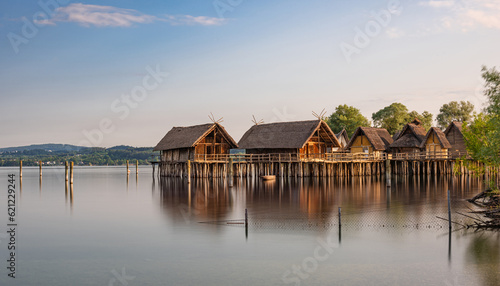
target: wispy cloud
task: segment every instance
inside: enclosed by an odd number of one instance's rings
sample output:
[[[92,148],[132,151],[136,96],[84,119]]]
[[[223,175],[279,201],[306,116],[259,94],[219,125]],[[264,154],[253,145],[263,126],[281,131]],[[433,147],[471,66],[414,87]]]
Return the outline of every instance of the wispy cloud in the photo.
[[[221,25],[225,23],[225,20],[221,18],[217,18],[204,16],[179,15],[164,15],[166,16],[160,20],[162,20],[168,22],[173,25],[199,25],[208,26],[217,25]]]
[[[446,8],[452,7],[456,4],[455,1],[447,1],[441,0],[443,1],[430,0],[432,1],[427,1],[419,2],[419,5],[424,6],[426,6],[435,8],[439,8],[448,7]]]
[[[54,14],[51,18],[37,21],[37,24],[44,25],[55,25],[59,22],[73,22],[85,27],[128,27],[134,24],[144,24],[156,21],[162,21],[170,23],[172,25],[200,25],[204,26],[219,25],[224,24],[224,19],[202,16],[180,15],[167,15],[160,17],[144,14],[136,10],[120,8],[109,6],[91,5],[79,3],[75,3],[67,6],[57,8]]]
[[[385,32],[388,38],[393,39],[401,38],[401,37],[405,36],[405,32],[402,29],[394,27],[393,27],[386,29],[386,31]]]
[[[435,8],[445,9],[449,13],[441,19],[444,27],[449,29],[458,28],[464,31],[482,27],[496,29],[500,29],[500,1],[490,0],[474,0],[440,1],[430,0],[432,1],[419,2],[420,5]]]

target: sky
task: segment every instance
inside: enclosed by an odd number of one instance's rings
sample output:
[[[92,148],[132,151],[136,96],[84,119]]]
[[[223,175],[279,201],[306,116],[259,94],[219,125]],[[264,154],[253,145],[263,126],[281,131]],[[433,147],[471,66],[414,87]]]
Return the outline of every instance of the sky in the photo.
[[[357,107],[370,120],[373,113],[395,102],[401,102],[411,110],[431,112],[436,117],[442,105],[451,101],[469,100],[479,110],[484,106],[485,98],[482,93],[481,66],[500,67],[500,1],[486,0],[383,0],[350,1],[296,0],[232,0],[134,1],[6,0],[0,2],[0,147],[53,143],[106,147],[118,145],[155,146],[172,127],[202,124],[222,118],[222,124],[237,142],[252,125],[252,117],[268,122],[316,119],[311,112],[331,114],[340,103]]]

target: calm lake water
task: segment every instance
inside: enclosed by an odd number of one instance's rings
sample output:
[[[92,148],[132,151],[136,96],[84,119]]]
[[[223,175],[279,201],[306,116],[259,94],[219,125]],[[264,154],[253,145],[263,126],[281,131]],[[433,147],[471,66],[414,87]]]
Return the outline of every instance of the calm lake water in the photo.
[[[454,231],[449,235],[447,222],[436,217],[447,218],[447,190],[451,190],[453,222],[465,223],[467,218],[457,213],[470,211],[465,200],[483,189],[482,181],[467,178],[393,177],[393,185],[388,192],[383,178],[279,180],[270,183],[251,180],[237,180],[231,189],[221,180],[196,180],[190,185],[179,179],[153,180],[150,167],[142,166],[136,178],[134,167],[128,179],[124,167],[76,167],[73,190],[65,190],[64,168],[44,168],[41,184],[37,168],[24,168],[21,189],[17,168],[0,168],[0,188],[4,189],[0,204],[0,257],[3,262],[0,271],[0,285],[274,285],[500,285],[500,233],[459,229],[459,224],[454,225]],[[16,279],[8,277],[7,199],[8,177],[10,173],[16,174],[17,185]],[[245,210],[248,209],[248,229],[244,226]],[[340,206],[342,212],[340,229],[338,210]]]

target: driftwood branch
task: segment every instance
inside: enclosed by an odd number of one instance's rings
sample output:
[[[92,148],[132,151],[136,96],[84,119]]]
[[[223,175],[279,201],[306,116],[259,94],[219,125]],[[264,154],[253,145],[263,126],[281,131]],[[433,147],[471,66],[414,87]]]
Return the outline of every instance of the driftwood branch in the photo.
[[[487,210],[476,211],[472,211],[469,213],[480,214],[489,219],[490,220],[484,220],[479,218],[474,220],[473,224],[468,226],[469,227],[481,228],[482,229],[487,228],[496,229],[500,229],[500,197],[497,192],[491,190],[487,190],[478,194],[472,198],[468,200],[469,202],[479,206]],[[467,215],[461,214],[465,216]],[[467,216],[471,218],[473,217]]]

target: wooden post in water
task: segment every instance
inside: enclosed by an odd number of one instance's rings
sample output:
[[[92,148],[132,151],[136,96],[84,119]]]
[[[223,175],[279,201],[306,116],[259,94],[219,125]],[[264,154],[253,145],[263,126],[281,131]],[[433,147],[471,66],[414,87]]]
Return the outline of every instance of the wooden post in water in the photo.
[[[339,223],[339,228],[340,228],[342,224],[341,223],[341,207],[338,207],[338,211]]]
[[[449,228],[450,232],[452,229],[451,212],[451,207],[450,194],[450,190],[448,190],[448,214]]]
[[[42,177],[42,161],[39,161],[39,176]]]
[[[71,161],[70,166],[70,184],[73,184],[73,171],[74,163],[75,162]]]
[[[245,211],[245,225],[248,226],[248,213],[246,208]]]
[[[20,168],[19,177],[22,178],[22,160],[20,160]]]
[[[68,182],[68,161],[65,161],[65,182]]]
[[[138,160],[136,160],[136,176],[138,173]]]
[[[189,185],[191,182],[191,162],[189,159],[187,162],[187,179]]]

